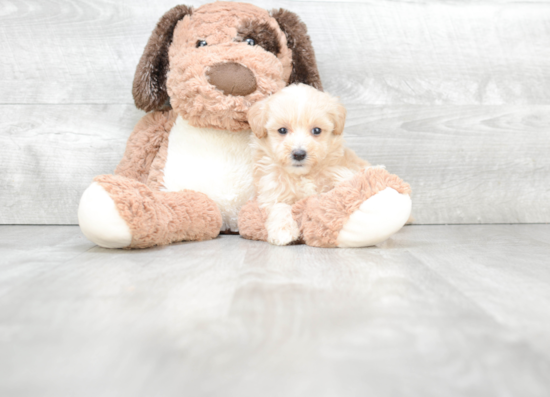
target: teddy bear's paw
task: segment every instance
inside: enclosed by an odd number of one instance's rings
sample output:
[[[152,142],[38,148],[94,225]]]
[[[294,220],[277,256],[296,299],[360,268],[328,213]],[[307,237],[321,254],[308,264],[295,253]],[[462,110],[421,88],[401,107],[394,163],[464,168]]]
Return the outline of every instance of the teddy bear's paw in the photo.
[[[267,234],[267,241],[272,244],[277,245],[286,245],[299,239],[300,235],[300,231],[297,223],[292,216],[292,207],[286,204],[278,203],[271,208],[266,224]]]
[[[121,248],[129,246],[132,240],[132,235],[128,226],[121,216],[116,208],[115,203],[106,191],[97,182],[93,182],[84,192],[80,201],[78,212],[79,225],[84,235],[90,240],[101,247],[110,248]]]
[[[395,190],[388,187],[363,202],[359,208],[351,214],[338,235],[337,242],[337,247],[363,247],[375,245],[384,241],[403,227],[409,218],[411,211],[411,200],[409,194],[401,194]]]

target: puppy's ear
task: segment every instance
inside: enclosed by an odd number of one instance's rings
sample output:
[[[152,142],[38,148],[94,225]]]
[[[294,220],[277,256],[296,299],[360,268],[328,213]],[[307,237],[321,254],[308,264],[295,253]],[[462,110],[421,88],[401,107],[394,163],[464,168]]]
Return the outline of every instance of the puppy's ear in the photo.
[[[340,135],[343,133],[345,124],[346,116],[347,112],[345,107],[341,103],[337,102],[335,108],[331,113],[334,124],[334,128],[333,133],[335,135]]]
[[[256,103],[249,109],[247,114],[248,122],[252,130],[256,137],[261,139],[267,137],[267,132],[266,125],[268,116],[267,107],[267,99],[265,99]]]
[[[169,59],[168,54],[169,48],[172,42],[173,33],[177,23],[187,15],[191,15],[193,8],[182,5],[173,8],[164,14],[157,24],[145,48],[144,52],[136,69],[133,85],[133,95],[135,103],[138,108],[146,111],[157,110],[166,105],[169,99],[166,86],[167,74],[169,67]]]
[[[270,11],[271,16],[278,22],[279,26],[286,36],[288,48],[292,51],[292,69],[289,84],[302,83],[312,86],[322,92],[323,89],[318,70],[314,51],[310,39],[308,35],[306,26],[297,15],[284,9]]]

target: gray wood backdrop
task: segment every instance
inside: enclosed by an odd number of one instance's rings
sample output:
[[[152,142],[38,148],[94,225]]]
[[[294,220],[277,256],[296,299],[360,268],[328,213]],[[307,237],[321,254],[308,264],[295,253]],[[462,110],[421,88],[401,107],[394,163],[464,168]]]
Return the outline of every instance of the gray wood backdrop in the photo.
[[[546,1],[443,1],[439,0],[303,1],[262,1],[252,2],[267,9],[282,7],[298,13],[308,26],[316,50],[320,71],[326,90],[340,97],[350,111],[346,131],[349,145],[374,164],[382,164],[411,183],[413,190],[413,213],[417,223],[550,223],[550,3]],[[170,0],[0,0],[0,224],[77,224],[76,208],[81,194],[96,174],[112,173],[123,152],[128,135],[143,113],[135,109],[131,95],[131,84],[135,67],[152,28],[163,13],[179,2]],[[206,2],[188,1],[196,6]]]

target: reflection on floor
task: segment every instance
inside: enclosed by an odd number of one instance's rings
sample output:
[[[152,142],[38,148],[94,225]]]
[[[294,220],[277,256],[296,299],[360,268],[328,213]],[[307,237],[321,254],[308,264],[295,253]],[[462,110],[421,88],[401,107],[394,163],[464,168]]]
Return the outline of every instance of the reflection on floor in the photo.
[[[106,250],[89,243],[75,226],[0,226],[0,395],[7,396],[301,396],[546,396],[550,395],[550,225],[466,225],[462,226],[408,226],[380,247],[363,249],[318,249],[305,246],[278,247],[226,235],[212,241],[184,243],[146,250]]]

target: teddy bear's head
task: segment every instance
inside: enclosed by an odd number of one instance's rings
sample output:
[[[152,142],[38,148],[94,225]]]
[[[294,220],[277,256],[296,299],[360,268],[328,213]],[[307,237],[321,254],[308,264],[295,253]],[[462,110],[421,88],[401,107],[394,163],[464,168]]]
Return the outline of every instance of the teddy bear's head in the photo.
[[[193,126],[239,131],[249,129],[246,116],[249,108],[256,102],[263,99],[290,84],[303,83],[322,90],[313,49],[305,26],[295,14],[282,9],[269,12],[250,4],[226,2],[218,2],[204,5],[195,10],[186,6],[176,6],[165,14],[158,23],[149,40],[136,71],[133,88],[134,99],[137,107],[146,111],[159,110],[170,106]]]

